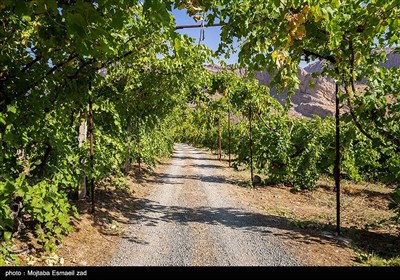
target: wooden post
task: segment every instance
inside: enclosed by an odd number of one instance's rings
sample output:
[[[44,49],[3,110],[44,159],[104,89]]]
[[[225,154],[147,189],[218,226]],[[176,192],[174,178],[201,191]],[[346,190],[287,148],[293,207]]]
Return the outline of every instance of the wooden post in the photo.
[[[340,115],[339,102],[340,102],[338,94],[338,85],[336,82],[335,89],[335,97],[336,95],[335,102],[335,126],[336,130],[335,137],[335,157],[334,174],[336,194],[336,218],[337,222],[336,227],[338,237],[341,233],[340,226],[340,156],[341,158],[340,151]]]
[[[89,131],[90,151],[90,165],[92,174],[94,173],[94,146],[93,127],[93,117],[92,100],[90,96],[89,99]],[[94,215],[95,212],[95,188],[93,175],[92,175],[91,182],[91,206],[91,210]]]
[[[79,129],[78,146],[81,148],[87,140],[87,117],[86,113],[83,113],[83,120],[81,120],[80,124]],[[78,197],[79,199],[83,199],[86,197],[87,193],[87,178],[85,175],[81,177],[80,183],[80,187],[78,193]]]
[[[253,186],[253,151],[252,131],[252,109],[250,104],[249,111],[249,134],[250,142],[249,140],[250,148],[250,163],[251,181],[251,186]]]

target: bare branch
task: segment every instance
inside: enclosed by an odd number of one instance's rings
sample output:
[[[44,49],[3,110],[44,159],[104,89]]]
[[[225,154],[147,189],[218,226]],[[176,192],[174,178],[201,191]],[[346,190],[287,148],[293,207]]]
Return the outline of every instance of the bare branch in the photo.
[[[336,59],[332,56],[331,55],[325,56],[319,54],[312,51],[306,49],[302,49],[303,53],[307,56],[314,56],[320,59],[324,59],[328,61],[329,61],[334,64],[335,62],[336,64]]]

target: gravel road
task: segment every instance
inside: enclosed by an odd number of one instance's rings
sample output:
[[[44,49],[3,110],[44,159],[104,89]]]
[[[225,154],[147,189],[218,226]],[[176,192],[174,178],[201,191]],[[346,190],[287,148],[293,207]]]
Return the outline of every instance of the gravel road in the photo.
[[[241,203],[239,198],[233,197],[229,189],[235,187],[229,183],[226,177],[226,167],[207,152],[182,144],[176,144],[174,153],[168,165],[153,183],[154,187],[152,192],[142,203],[120,243],[118,251],[110,261],[108,265],[119,266],[292,266],[302,264],[284,246],[275,226],[276,221],[269,220],[267,216],[261,214]]]

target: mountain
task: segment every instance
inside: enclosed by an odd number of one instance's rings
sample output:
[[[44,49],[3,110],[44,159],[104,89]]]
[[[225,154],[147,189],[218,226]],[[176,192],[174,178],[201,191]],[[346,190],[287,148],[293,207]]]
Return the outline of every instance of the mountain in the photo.
[[[296,117],[311,117],[315,114],[323,118],[330,115],[334,115],[335,105],[335,84],[332,78],[326,77],[319,75],[315,78],[312,77],[313,73],[321,73],[327,61],[321,60],[313,63],[304,68],[298,67],[298,77],[300,81],[299,89],[297,89],[295,94],[291,98],[292,107],[289,112],[289,115]],[[392,49],[386,49],[387,59],[382,65],[386,68],[399,67],[400,65],[400,54],[395,54]],[[258,83],[269,86],[272,80],[272,76],[266,71],[262,71],[260,72],[255,72],[255,77],[260,81]],[[283,105],[287,97],[286,93],[278,94],[276,93],[276,89],[271,89],[270,94],[275,98]],[[220,71],[220,67],[213,65],[209,65],[205,67],[210,71],[216,73]],[[246,72],[246,70],[237,70],[238,75],[243,76]],[[357,88],[362,89],[366,84],[358,84]],[[313,87],[309,85],[313,83]]]
[[[291,97],[292,107],[289,113],[294,117],[302,117],[300,116],[310,117],[314,114],[324,117],[332,115],[334,108],[335,94],[334,96],[335,85],[332,79],[320,76],[316,78],[312,78],[312,74],[305,69],[298,67],[298,77],[300,81],[299,89],[295,91],[297,92]],[[256,72],[255,76],[259,81],[260,84],[269,85],[272,79],[268,72],[262,71],[264,72]],[[284,104],[287,96],[285,93],[278,95],[275,89],[271,89],[271,95],[275,98],[282,104]],[[313,64],[313,69],[321,70],[322,65]],[[310,80],[314,85],[312,88],[310,85]]]
[[[335,84],[333,79],[319,75],[315,78],[312,78],[313,73],[321,73],[326,65],[326,61],[322,60],[313,63],[304,68],[298,67],[298,77],[300,81],[299,89],[296,92],[292,97],[292,107],[289,113],[293,116],[298,117],[312,117],[313,114],[323,117],[334,115],[335,105]],[[400,67],[400,54],[394,53],[392,49],[387,49],[386,52],[387,56],[387,60],[381,64],[384,68]],[[266,72],[258,72],[254,74],[261,84],[269,85],[272,79],[272,77]],[[275,90],[271,90],[271,95],[278,100],[281,104],[285,104],[286,94],[277,95]],[[360,83],[356,87],[359,89],[365,88],[365,84]],[[310,80],[315,85],[310,87]]]
[[[326,61],[324,60],[320,61],[317,61],[310,64],[303,69],[306,71],[306,72],[311,74],[316,72],[321,73],[323,70],[324,65],[325,67]]]
[[[399,67],[400,65],[400,54],[396,53],[393,52],[393,49],[391,49],[387,51],[387,59],[385,63],[383,63],[383,65],[384,67],[389,69],[395,67]]]

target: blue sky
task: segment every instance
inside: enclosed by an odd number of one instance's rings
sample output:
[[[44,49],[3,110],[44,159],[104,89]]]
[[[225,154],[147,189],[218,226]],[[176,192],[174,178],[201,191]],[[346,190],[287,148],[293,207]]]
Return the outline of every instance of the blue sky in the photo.
[[[220,42],[220,35],[221,27],[206,27],[205,30],[205,39],[202,43],[208,46],[211,50],[216,51]],[[172,12],[176,20],[176,25],[184,25],[201,24],[201,22],[197,22],[191,17],[186,14],[186,10],[177,10],[177,9]],[[194,38],[196,43],[198,43],[200,35],[200,28],[191,28],[187,29],[176,30],[181,34],[186,34],[191,37]],[[231,55],[230,59],[224,59],[227,64],[232,64],[237,62],[238,54],[236,53]]]
[[[212,50],[216,51],[220,42],[220,35],[221,27],[209,27],[205,29],[205,39],[202,43],[206,45]],[[175,9],[172,13],[176,21],[176,25],[184,25],[201,24],[201,22],[196,22],[192,17],[188,16],[185,9],[181,10]],[[181,34],[186,34],[189,36],[194,38],[196,43],[198,43],[200,35],[200,28],[191,28],[187,29],[176,30]],[[232,64],[237,63],[238,59],[238,53],[233,53],[229,59],[225,59],[221,57],[227,64]],[[308,65],[305,61],[301,61],[299,66],[304,67]]]

